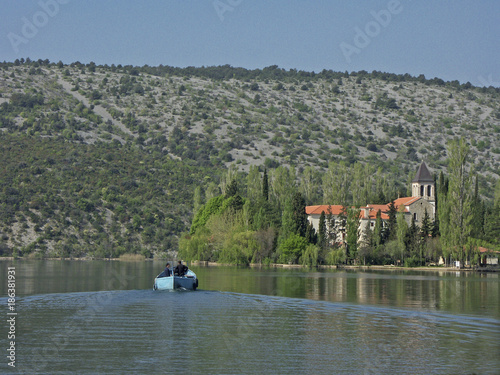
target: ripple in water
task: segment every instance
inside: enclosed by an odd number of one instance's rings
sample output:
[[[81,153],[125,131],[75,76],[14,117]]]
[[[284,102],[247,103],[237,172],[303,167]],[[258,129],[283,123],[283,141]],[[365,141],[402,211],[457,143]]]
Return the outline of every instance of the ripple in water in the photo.
[[[319,374],[388,373],[426,374],[431,373],[494,373],[499,364],[500,321],[493,318],[409,310],[395,308],[258,295],[206,291],[188,292],[154,292],[150,290],[119,291],[37,295],[18,299],[17,354],[18,371],[29,373],[131,373],[154,373],[262,374],[315,373]]]

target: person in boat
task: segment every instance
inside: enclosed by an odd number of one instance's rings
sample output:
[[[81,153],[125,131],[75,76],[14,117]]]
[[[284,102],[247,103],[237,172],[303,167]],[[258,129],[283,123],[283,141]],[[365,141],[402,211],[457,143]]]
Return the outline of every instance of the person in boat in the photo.
[[[177,276],[184,276],[186,275],[188,271],[188,268],[185,264],[184,266],[180,260],[179,260],[177,265],[174,270],[174,275]]]
[[[164,271],[166,277],[168,277],[172,275],[172,272],[170,268],[170,263],[167,263]]]
[[[164,270],[159,276],[160,277],[168,277],[172,275],[172,272],[170,268],[170,263],[167,263]]]

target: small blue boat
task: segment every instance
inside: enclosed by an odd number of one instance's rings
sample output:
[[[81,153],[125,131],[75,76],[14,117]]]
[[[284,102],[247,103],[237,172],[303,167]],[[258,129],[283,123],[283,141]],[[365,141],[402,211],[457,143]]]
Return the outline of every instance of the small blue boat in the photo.
[[[193,271],[189,270],[185,276],[169,276],[167,277],[163,276],[163,272],[161,273],[155,278],[154,283],[153,290],[170,290],[179,289],[192,290],[196,290],[198,286],[198,280],[196,275]]]

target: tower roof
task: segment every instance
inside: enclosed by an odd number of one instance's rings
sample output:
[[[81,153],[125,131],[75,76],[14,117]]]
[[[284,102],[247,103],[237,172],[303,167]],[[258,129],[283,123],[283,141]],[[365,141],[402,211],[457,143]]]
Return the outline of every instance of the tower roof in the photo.
[[[415,177],[412,182],[434,182],[434,179],[430,173],[424,161],[422,161],[421,165],[420,165]]]

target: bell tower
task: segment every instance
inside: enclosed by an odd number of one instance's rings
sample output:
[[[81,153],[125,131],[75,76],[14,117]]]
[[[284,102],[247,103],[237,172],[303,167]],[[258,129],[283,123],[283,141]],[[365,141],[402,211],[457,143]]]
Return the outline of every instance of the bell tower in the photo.
[[[435,188],[434,179],[430,173],[424,161],[423,160],[417,172],[415,177],[412,182],[412,197],[421,197],[427,200],[434,205],[435,199]]]

